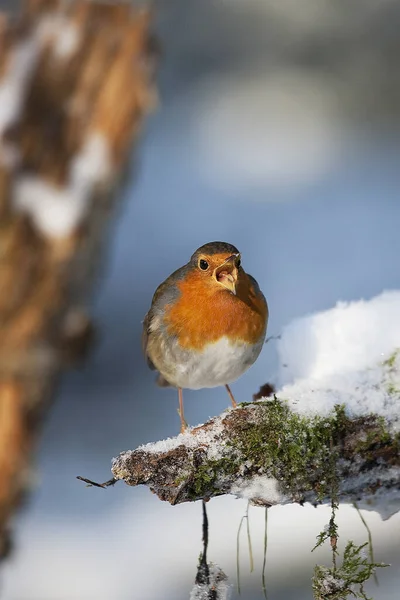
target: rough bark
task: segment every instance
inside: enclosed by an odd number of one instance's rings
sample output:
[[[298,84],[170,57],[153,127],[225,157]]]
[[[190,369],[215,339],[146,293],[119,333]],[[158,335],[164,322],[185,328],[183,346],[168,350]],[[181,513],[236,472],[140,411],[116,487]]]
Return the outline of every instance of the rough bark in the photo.
[[[385,502],[388,496],[393,500],[400,501],[400,469],[399,436],[381,417],[375,415],[353,418],[347,416],[344,407],[338,406],[330,416],[304,417],[290,410],[285,403],[275,398],[239,406],[176,438],[140,447],[133,451],[124,452],[114,459],[112,469],[115,481],[121,479],[131,486],[146,485],[162,499],[174,504],[202,499],[230,493],[248,498],[255,504],[263,506],[291,502],[324,502],[333,497],[348,501],[363,500],[367,503]]]
[[[40,423],[50,404],[60,371],[84,355],[92,338],[93,328],[85,307],[99,263],[99,255],[131,146],[136,139],[143,117],[154,106],[155,94],[153,86],[154,56],[149,28],[150,16],[147,11],[133,10],[128,3],[102,4],[90,1],[29,0],[20,15],[12,20],[3,15],[0,22],[0,408],[0,557],[6,555],[9,545],[8,522],[30,485],[31,456],[40,428]]]

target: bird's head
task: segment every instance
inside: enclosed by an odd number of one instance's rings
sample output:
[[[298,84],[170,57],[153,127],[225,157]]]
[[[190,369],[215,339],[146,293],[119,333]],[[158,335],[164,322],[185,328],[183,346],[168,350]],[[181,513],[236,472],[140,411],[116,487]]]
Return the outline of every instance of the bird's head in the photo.
[[[197,278],[201,278],[204,283],[211,286],[216,290],[224,288],[235,295],[237,292],[237,286],[241,278],[245,275],[241,263],[241,256],[237,248],[227,243],[221,242],[212,242],[202,246],[192,255],[190,263],[197,272]]]

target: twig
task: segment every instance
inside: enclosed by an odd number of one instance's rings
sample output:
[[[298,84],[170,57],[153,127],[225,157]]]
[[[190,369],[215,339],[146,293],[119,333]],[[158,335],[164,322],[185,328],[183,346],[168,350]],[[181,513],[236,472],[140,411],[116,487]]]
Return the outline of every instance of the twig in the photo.
[[[249,510],[250,502],[248,502],[246,510],[246,514],[242,516],[239,526],[237,534],[237,586],[238,594],[240,594],[240,534],[242,526],[244,519],[248,520],[247,521],[247,535],[249,551],[250,568],[250,572],[253,572],[254,568],[254,563],[253,556],[251,539],[249,521]]]
[[[119,480],[114,478],[113,478],[103,483],[101,483],[95,482],[89,479],[79,476],[76,477],[76,478],[86,483],[88,488],[93,486],[105,489],[108,487],[115,485],[115,483]]]
[[[269,341],[274,340],[280,340],[281,338],[281,334],[277,335],[272,335],[266,338],[264,343],[267,344]]]
[[[370,561],[371,563],[375,563],[373,551],[372,534],[370,529],[359,508],[356,502],[353,502],[353,505],[357,512],[361,520],[367,531],[368,537],[369,551]],[[378,577],[375,571],[373,575],[375,583],[378,587],[379,585]]]
[[[240,559],[239,555],[240,547],[240,533],[243,522],[243,521],[246,517],[246,515],[243,515],[241,519],[238,530],[237,535],[237,589],[239,596],[241,592],[240,587]]]
[[[265,599],[267,600],[267,594],[265,576],[266,563],[267,547],[267,536],[268,514],[268,507],[266,507],[265,510],[265,520],[264,541],[263,557],[262,576],[262,587]]]
[[[251,537],[250,533],[249,514],[249,510],[250,502],[248,502],[246,513],[247,525],[247,535],[249,551],[250,571],[251,572],[253,572],[254,568],[253,554],[252,549]]]
[[[195,583],[198,585],[210,585],[210,574],[209,567],[207,561],[208,540],[209,527],[208,519],[206,507],[206,502],[202,499],[202,516],[203,514],[202,532],[203,550],[200,557],[199,564],[196,576]]]

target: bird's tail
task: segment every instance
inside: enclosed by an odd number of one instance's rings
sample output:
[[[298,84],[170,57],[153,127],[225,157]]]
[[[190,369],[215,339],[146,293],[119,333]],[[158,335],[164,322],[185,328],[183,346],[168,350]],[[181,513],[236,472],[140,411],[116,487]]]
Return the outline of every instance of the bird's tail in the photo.
[[[156,379],[156,382],[159,387],[169,387],[172,385],[159,373]]]

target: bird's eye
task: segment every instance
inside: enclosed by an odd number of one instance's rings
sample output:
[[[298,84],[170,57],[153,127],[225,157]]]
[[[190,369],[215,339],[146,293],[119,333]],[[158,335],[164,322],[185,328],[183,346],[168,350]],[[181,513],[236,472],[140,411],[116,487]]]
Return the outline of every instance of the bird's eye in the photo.
[[[199,266],[201,270],[206,271],[209,267],[209,265],[207,261],[203,259],[202,258],[199,262]]]
[[[236,261],[236,266],[238,269],[241,265],[241,260],[239,257]]]

